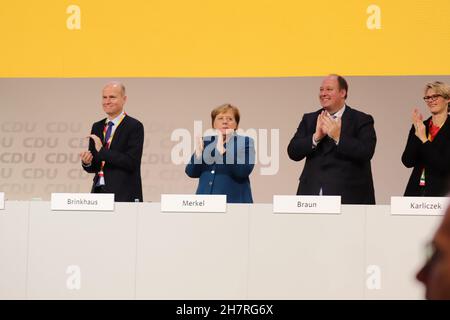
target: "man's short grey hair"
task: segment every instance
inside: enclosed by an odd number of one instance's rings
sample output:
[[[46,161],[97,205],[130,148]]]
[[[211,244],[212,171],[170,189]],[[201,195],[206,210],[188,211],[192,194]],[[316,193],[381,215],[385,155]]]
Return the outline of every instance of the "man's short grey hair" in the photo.
[[[125,96],[126,94],[126,89],[123,83],[122,83],[118,81],[110,81],[112,82],[108,82],[105,86],[105,87],[110,86],[119,86],[121,88],[121,92],[122,96]]]

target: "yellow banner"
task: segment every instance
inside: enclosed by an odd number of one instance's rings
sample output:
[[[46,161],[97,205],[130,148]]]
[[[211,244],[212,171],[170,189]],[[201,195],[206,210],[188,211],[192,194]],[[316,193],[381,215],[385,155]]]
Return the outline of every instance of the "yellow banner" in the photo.
[[[0,12],[0,32],[2,43],[0,54],[0,77],[263,77],[312,76],[334,73],[346,75],[450,75],[450,0],[348,0],[342,1],[256,0],[127,0],[51,0],[29,1],[2,1]]]

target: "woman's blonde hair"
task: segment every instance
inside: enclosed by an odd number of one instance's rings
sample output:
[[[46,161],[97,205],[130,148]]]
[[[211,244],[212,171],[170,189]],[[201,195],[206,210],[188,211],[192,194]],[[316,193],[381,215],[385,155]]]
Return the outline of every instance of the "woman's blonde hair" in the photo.
[[[444,83],[440,81],[437,81],[433,82],[427,83],[424,90],[426,95],[427,90],[431,89],[435,91],[437,95],[438,94],[440,95],[445,99],[450,99],[450,87]]]

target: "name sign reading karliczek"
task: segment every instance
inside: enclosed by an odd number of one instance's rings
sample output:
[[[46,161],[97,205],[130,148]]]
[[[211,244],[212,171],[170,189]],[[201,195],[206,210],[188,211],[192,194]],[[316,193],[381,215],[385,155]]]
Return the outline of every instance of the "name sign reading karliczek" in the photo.
[[[226,195],[195,195],[185,194],[187,195],[179,194],[161,194],[161,212],[209,212],[222,213],[226,212]]]
[[[4,193],[2,192],[0,192],[0,210],[3,210],[4,208]]]
[[[437,215],[443,215],[449,203],[449,197],[391,197],[391,215],[421,215],[419,216],[428,215],[434,216]]]
[[[300,196],[278,195],[273,195],[273,213],[313,213],[336,214],[341,214],[341,196]]]
[[[51,193],[51,210],[72,211],[114,211],[114,194],[102,194],[80,193]]]

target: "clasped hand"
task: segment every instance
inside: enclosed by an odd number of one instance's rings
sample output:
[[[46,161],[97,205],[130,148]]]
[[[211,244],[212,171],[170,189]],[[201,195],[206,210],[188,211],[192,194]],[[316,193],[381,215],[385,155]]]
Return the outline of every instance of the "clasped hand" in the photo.
[[[226,148],[224,146],[225,141],[228,141],[229,137],[234,133],[234,129],[226,129],[224,134],[220,130],[216,130],[217,138],[217,143],[216,147],[220,154],[222,155],[226,152]],[[204,142],[202,137],[198,135],[195,139],[195,154],[197,158],[200,158],[203,152],[204,148]]]
[[[91,152],[89,151],[84,151],[80,153],[80,158],[84,165],[90,165],[93,159],[93,156]],[[103,145],[102,142],[99,137],[93,134],[92,134],[89,136],[85,138],[89,139],[93,139],[96,151],[99,152]]]
[[[342,123],[340,117],[336,120],[331,117],[326,111],[322,111],[319,115],[317,119],[316,126],[316,130],[314,134],[314,140],[318,142],[322,139],[327,135],[335,141],[337,142],[340,138],[341,126]]]

